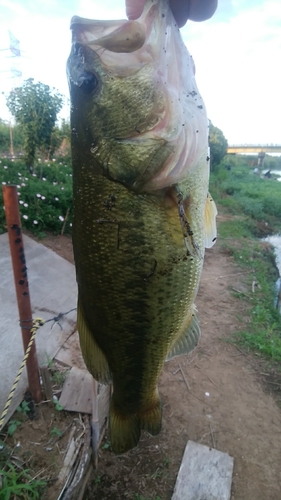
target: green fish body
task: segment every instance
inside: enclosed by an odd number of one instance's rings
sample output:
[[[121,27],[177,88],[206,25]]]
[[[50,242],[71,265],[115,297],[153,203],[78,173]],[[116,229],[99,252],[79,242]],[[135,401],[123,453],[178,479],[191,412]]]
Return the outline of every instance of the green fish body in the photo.
[[[122,453],[137,445],[142,429],[156,435],[161,429],[161,407],[157,387],[158,378],[166,359],[191,350],[197,345],[200,333],[194,305],[203,263],[204,248],[211,245],[215,235],[215,206],[208,193],[209,166],[208,161],[208,122],[203,102],[198,93],[193,74],[193,63],[182,42],[166,0],[148,0],[142,15],[137,21],[90,21],[76,17],[72,19],[73,45],[68,63],[71,103],[73,178],[73,242],[78,288],[78,328],[82,353],[89,371],[101,383],[113,383],[110,417],[111,446],[116,453]],[[178,48],[176,70],[172,56],[163,59],[163,45],[167,53]]]

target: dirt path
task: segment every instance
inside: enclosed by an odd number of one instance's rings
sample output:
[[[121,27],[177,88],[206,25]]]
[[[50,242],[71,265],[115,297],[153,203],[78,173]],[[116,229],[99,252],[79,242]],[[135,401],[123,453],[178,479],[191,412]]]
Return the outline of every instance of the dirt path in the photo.
[[[276,400],[264,386],[260,373],[262,369],[254,356],[245,354],[228,342],[231,334],[242,328],[238,316],[243,317],[243,303],[231,295],[232,288],[246,291],[242,272],[218,243],[213,249],[207,252],[200,288],[196,303],[202,331],[202,336],[199,346],[191,355],[178,357],[166,364],[160,379],[160,393],[163,404],[163,428],[161,434],[154,439],[144,434],[138,448],[118,458],[109,451],[107,436],[100,452],[99,469],[92,472],[90,483],[84,499],[141,500],[170,500],[186,443],[190,439],[228,453],[235,458],[231,500],[281,500],[281,412]],[[46,244],[70,261],[72,257],[69,238],[45,239]]]

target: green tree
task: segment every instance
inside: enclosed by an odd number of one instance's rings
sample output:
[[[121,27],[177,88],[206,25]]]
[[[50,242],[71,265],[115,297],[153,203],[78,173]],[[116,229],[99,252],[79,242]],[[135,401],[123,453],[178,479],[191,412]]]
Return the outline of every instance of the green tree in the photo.
[[[3,152],[8,152],[10,147],[10,128],[8,124],[6,123],[1,119],[0,120],[0,151]]]
[[[35,84],[33,79],[31,78],[24,82],[23,86],[17,88],[10,92],[7,98],[7,106],[16,121],[20,126],[24,137],[24,146],[26,166],[33,167],[37,148],[41,150],[44,155],[48,154],[51,144],[51,135],[57,119],[57,116],[63,105],[63,96],[53,89],[51,90],[49,86],[39,82]]]
[[[54,127],[53,132],[52,130],[50,149],[49,153],[51,158],[52,156],[56,150],[60,150],[59,151],[60,154],[65,155],[65,152],[68,151],[70,152],[70,123],[64,119],[62,119],[62,121],[60,125],[60,127]]]
[[[4,121],[0,117],[0,151],[2,154],[6,154],[10,153],[13,154],[13,151],[21,151],[23,143],[23,139],[21,131],[19,126],[15,126],[11,127],[9,123]]]
[[[210,159],[211,171],[215,170],[216,166],[222,161],[227,152],[228,143],[223,133],[219,128],[214,126],[210,120],[209,135],[210,155]]]

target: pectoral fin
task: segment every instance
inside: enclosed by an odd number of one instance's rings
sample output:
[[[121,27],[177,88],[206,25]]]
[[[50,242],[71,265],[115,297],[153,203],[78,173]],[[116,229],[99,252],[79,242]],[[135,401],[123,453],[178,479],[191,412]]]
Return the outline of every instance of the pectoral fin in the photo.
[[[197,345],[201,334],[199,325],[197,317],[195,311],[195,306],[193,306],[193,310],[188,322],[187,326],[184,330],[182,334],[176,340],[172,346],[170,352],[166,358],[166,362],[167,361],[176,356],[183,354],[187,354],[193,350]]]
[[[208,193],[206,202],[205,207],[205,218],[204,222],[205,232],[205,247],[207,248],[211,248],[214,244],[217,238],[217,231],[216,222],[217,210],[216,205],[213,199],[210,194],[211,193]]]
[[[96,342],[93,335],[86,322],[84,316],[83,309],[78,298],[77,315],[77,326],[79,334],[80,344],[81,349],[84,360],[88,370],[97,381],[103,384],[107,384],[111,383],[111,375],[109,367],[106,359],[102,351]]]
[[[173,191],[172,189],[171,194],[175,201],[177,202],[179,217],[185,243],[188,253],[192,256],[201,259],[203,258],[200,251],[199,247],[194,238],[192,229],[185,212],[182,194],[178,187],[179,186],[174,186]]]

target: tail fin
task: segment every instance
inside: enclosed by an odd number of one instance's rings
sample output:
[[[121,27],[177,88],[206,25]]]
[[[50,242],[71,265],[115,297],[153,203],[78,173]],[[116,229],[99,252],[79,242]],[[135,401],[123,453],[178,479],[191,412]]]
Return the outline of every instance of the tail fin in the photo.
[[[152,404],[139,413],[141,429],[146,431],[152,435],[157,435],[161,431],[162,419],[162,406],[159,397],[157,388],[156,389]]]
[[[131,414],[121,414],[116,408],[114,404],[114,396],[112,397],[110,408],[110,435],[112,451],[117,454],[124,453],[135,447],[138,443],[140,438],[141,431],[139,418],[137,414],[129,415]]]
[[[123,453],[137,446],[141,434],[141,430],[145,430],[152,435],[155,435],[159,433],[161,429],[162,413],[161,403],[157,391],[156,391],[153,403],[148,407],[143,409],[139,412],[134,414],[121,414],[117,409],[114,403],[114,393],[111,401],[110,412],[110,426],[111,444],[113,452],[118,454]]]

